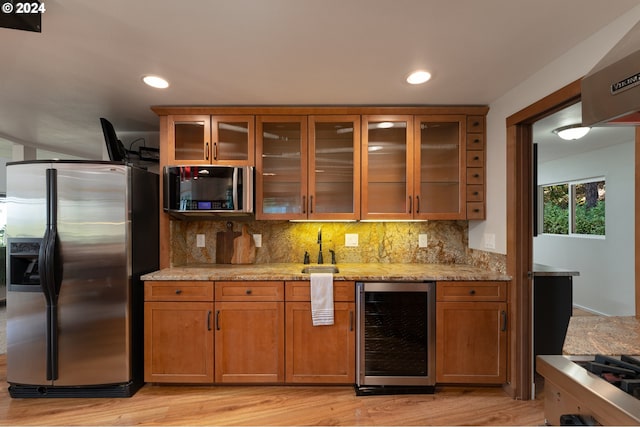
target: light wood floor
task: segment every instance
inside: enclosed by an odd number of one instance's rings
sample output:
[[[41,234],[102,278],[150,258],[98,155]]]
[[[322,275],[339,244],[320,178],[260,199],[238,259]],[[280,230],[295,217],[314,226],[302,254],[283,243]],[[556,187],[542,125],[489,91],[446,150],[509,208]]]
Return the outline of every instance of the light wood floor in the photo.
[[[172,386],[146,385],[131,398],[71,399],[13,399],[8,395],[6,379],[6,355],[0,355],[0,384],[4,385],[0,390],[0,425],[242,425],[461,425],[544,425],[542,396],[529,402],[510,399],[500,388],[489,387],[481,388],[454,387],[438,388],[434,395],[356,396],[351,386],[323,387],[281,386]]]

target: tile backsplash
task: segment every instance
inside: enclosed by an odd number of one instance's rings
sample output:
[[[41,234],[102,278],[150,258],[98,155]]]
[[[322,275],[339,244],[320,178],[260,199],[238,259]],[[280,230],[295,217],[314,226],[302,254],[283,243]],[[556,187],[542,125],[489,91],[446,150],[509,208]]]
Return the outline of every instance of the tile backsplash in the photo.
[[[247,225],[249,234],[261,234],[262,246],[256,249],[255,263],[303,263],[305,251],[309,253],[311,263],[317,262],[319,246],[317,242],[318,230],[322,229],[322,244],[324,263],[331,263],[330,250],[334,250],[337,263],[450,263],[475,265],[496,271],[504,272],[504,255],[468,249],[468,221],[388,222],[307,222],[232,220],[232,230],[240,232],[243,225]],[[172,266],[192,264],[207,264],[216,262],[216,234],[227,229],[227,220],[213,221],[175,221],[171,222],[171,254]],[[358,247],[345,246],[346,234],[358,234]],[[427,247],[419,247],[420,234],[427,236]],[[204,235],[204,247],[197,247],[197,235]]]

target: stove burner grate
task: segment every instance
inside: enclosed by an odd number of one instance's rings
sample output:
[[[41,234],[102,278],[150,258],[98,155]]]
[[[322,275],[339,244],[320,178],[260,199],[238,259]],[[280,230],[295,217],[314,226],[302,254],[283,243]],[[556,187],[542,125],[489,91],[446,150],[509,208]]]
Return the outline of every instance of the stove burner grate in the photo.
[[[582,366],[589,371],[598,376],[636,398],[640,398],[640,358],[624,355],[617,357],[602,355],[596,355],[594,360]]]

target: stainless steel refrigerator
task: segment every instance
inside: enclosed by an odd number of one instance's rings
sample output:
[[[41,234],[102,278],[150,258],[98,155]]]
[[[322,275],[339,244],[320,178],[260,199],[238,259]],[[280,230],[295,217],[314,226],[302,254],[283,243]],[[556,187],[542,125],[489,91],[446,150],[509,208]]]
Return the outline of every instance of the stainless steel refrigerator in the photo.
[[[139,276],[158,269],[158,234],[159,198],[158,175],[142,169],[114,162],[56,161],[8,162],[7,170],[7,380],[11,397],[129,397],[143,385],[143,286]]]

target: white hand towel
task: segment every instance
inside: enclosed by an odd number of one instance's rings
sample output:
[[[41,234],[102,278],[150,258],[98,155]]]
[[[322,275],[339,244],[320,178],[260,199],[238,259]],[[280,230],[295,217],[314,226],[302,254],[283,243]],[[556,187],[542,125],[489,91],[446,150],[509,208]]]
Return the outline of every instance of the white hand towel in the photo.
[[[310,279],[311,304],[312,318],[312,322],[313,326],[326,325],[334,325],[333,288],[333,273],[310,273]]]

